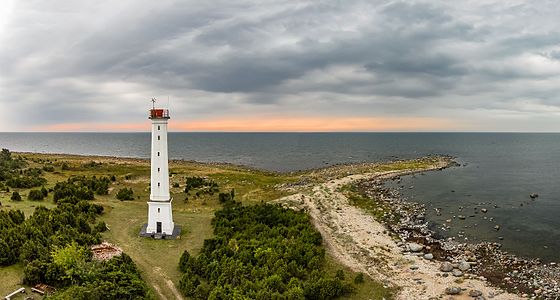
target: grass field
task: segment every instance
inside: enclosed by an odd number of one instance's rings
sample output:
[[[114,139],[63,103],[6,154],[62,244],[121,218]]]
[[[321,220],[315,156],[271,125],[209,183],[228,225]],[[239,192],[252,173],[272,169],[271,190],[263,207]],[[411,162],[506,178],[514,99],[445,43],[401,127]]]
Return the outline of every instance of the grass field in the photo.
[[[143,277],[151,287],[155,296],[161,299],[174,299],[179,297],[174,287],[179,285],[180,273],[177,266],[180,255],[186,249],[193,255],[199,252],[205,239],[212,237],[212,227],[210,223],[216,210],[220,208],[217,194],[197,197],[191,194],[186,202],[184,190],[186,176],[203,176],[215,181],[223,192],[235,189],[235,199],[246,204],[272,200],[287,194],[287,189],[277,188],[281,184],[290,184],[298,182],[304,177],[314,176],[319,179],[324,179],[319,176],[302,173],[294,174],[279,174],[224,164],[208,164],[180,161],[170,161],[170,184],[178,183],[179,187],[172,188],[174,222],[181,225],[183,229],[180,238],[176,240],[155,240],[138,237],[139,229],[147,220],[147,206],[146,202],[149,198],[149,183],[150,165],[148,160],[101,157],[91,157],[68,155],[40,154],[26,154],[20,154],[29,160],[31,167],[40,167],[45,164],[52,164],[55,168],[55,172],[45,172],[45,177],[48,181],[46,188],[52,187],[59,181],[64,181],[71,175],[102,176],[115,175],[117,180],[111,184],[109,195],[97,196],[94,202],[103,206],[105,210],[99,220],[105,221],[110,229],[102,235],[104,239],[121,247],[135,262],[141,271]],[[28,216],[39,205],[53,208],[52,194],[45,200],[37,202],[27,200],[28,189],[14,189],[8,193],[0,192],[1,209],[21,209]],[[21,265],[0,268],[0,297],[20,286],[23,271]],[[389,298],[389,291],[367,277],[365,283],[357,285],[357,291],[347,299],[374,299]],[[116,200],[115,195],[119,189],[126,187],[133,188],[135,200],[131,201]],[[329,257],[327,261],[327,270],[344,269],[347,277],[353,279],[356,275]],[[23,202],[14,202],[9,199],[13,190],[18,190],[22,196]],[[63,162],[68,168],[62,169]]]

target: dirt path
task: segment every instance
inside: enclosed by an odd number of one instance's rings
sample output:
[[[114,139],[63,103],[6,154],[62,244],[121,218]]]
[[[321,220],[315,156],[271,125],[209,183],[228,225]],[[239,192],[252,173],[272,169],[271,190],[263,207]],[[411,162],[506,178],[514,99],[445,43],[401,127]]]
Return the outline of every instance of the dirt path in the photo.
[[[164,279],[165,282],[168,289],[173,293],[174,297],[174,299],[184,300],[183,296],[179,292],[176,288],[173,282],[163,273],[161,268],[157,266],[154,270],[158,275],[159,276]],[[153,284],[153,286],[156,290],[161,298],[162,299],[168,299],[161,292],[160,288],[157,284]]]
[[[401,288],[396,299],[437,299],[445,294],[445,288],[457,286],[464,289],[461,295],[457,295],[452,299],[474,299],[468,296],[469,290],[480,290],[485,297],[496,299],[522,299],[515,295],[505,293],[487,285],[483,280],[461,278],[460,283],[455,282],[458,278],[450,275],[445,278],[439,270],[440,262],[426,260],[418,256],[404,255],[401,249],[387,232],[385,226],[378,222],[371,216],[360,209],[351,205],[345,195],[337,190],[342,186],[360,180],[392,175],[410,173],[410,171],[400,172],[389,172],[369,173],[349,176],[317,185],[310,190],[276,200],[292,208],[303,208],[310,214],[315,226],[322,235],[328,251],[339,261],[357,272],[362,272],[387,285]],[[436,166],[432,169],[440,168]]]

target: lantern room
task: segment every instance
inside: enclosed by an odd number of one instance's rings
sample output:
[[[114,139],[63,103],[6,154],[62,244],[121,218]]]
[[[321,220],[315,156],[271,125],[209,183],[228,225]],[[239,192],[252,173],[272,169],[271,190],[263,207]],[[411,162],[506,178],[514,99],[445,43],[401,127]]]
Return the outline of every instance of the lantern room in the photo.
[[[154,108],[149,110],[149,119],[169,119],[169,110],[167,109]]]

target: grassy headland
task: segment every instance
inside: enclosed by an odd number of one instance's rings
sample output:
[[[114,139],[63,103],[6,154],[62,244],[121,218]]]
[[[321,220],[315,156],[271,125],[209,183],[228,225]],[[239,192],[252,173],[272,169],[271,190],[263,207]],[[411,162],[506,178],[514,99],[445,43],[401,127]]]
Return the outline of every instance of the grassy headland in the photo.
[[[431,158],[382,164],[343,165],[322,169],[296,173],[274,173],[226,164],[212,164],[183,161],[170,161],[170,170],[171,194],[173,198],[173,211],[175,224],[181,224],[184,229],[179,240],[155,240],[137,237],[140,227],[146,222],[150,167],[149,160],[125,158],[82,156],[57,154],[14,153],[13,156],[20,156],[28,163],[27,168],[36,168],[44,170],[42,175],[46,180],[44,187],[51,190],[58,182],[64,181],[73,176],[105,176],[113,178],[107,195],[96,195],[92,202],[104,207],[104,212],[97,220],[105,222],[110,229],[102,234],[103,239],[119,246],[131,257],[141,271],[142,276],[158,298],[173,299],[182,297],[177,290],[181,274],[177,264],[184,249],[193,254],[199,253],[205,239],[213,238],[213,229],[211,223],[215,211],[222,207],[218,199],[218,194],[192,191],[188,194],[184,193],[186,179],[194,177],[202,177],[217,184],[220,192],[235,191],[235,199],[247,205],[271,201],[303,189],[308,189],[314,184],[357,173],[412,169],[422,168],[434,162]],[[38,206],[55,207],[52,192],[43,201],[32,201],[27,198],[32,188],[21,187],[0,192],[1,210],[21,210],[29,217]],[[7,293],[18,287],[23,274],[23,267],[19,264],[8,267],[0,267],[0,293]],[[356,290],[351,299],[369,299],[373,295],[388,297],[391,292],[378,283],[365,276],[366,283],[356,285]],[[333,271],[342,269],[346,278],[354,278],[356,273],[344,267],[332,257],[327,256],[326,268]],[[116,198],[117,191],[124,188],[131,188],[134,193],[134,199],[130,201],[121,201]],[[21,195],[22,201],[9,200],[15,190]]]

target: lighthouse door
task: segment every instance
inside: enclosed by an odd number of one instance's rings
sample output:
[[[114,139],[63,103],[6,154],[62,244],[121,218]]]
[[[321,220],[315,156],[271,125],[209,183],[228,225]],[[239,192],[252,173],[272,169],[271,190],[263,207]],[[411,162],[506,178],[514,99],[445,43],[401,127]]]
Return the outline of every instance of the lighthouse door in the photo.
[[[156,222],[156,233],[162,233],[162,223],[160,222]]]

